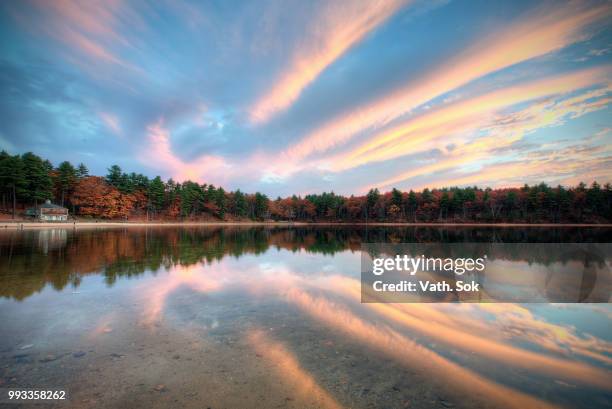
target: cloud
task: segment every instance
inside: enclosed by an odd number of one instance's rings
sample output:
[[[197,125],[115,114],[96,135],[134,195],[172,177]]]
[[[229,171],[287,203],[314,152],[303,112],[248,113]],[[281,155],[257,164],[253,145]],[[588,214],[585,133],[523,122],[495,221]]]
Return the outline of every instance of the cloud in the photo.
[[[163,127],[163,120],[153,124],[148,127],[148,142],[145,146],[142,153],[142,160],[151,166],[171,175],[175,180],[180,181],[191,180],[193,181],[220,184],[227,182],[227,172],[230,170],[231,166],[222,156],[202,155],[191,161],[183,161],[173,153],[170,144],[170,134],[168,130]]]
[[[366,35],[377,27],[404,5],[409,0],[380,0],[375,2],[359,0],[351,0],[343,3],[324,2],[321,10],[313,18],[309,28],[303,39],[289,58],[287,65],[276,80],[272,88],[259,98],[249,110],[251,122],[259,124],[268,121],[274,114],[285,109],[297,99],[305,87],[317,78],[320,73],[348,50],[363,39]]]
[[[416,182],[411,188],[419,190],[428,187],[442,187],[476,185],[494,187],[518,187],[528,183],[533,184],[545,181],[551,184],[571,185],[583,180],[589,182],[596,180],[602,183],[612,180],[612,175],[610,171],[612,163],[612,151],[608,150],[605,157],[592,158],[588,156],[577,154],[563,157],[547,158],[541,158],[533,160],[519,160],[506,162],[498,164],[478,164],[475,172],[453,172],[449,174],[439,175],[431,181],[424,182],[420,181]]]
[[[439,149],[444,155],[423,166],[416,166],[367,187],[387,187],[417,176],[422,176],[442,170],[453,169],[480,162],[485,163],[492,158],[500,159],[501,148],[512,146],[526,135],[543,128],[562,125],[567,121],[607,107],[610,102],[611,85],[607,81],[608,67],[587,70],[520,85],[458,102],[427,113],[379,135],[357,148],[330,160],[331,166],[340,170],[375,161],[390,160],[401,156]],[[511,112],[500,112],[507,108],[526,101],[532,101],[527,107]],[[445,149],[451,142],[454,149]],[[582,89],[577,94],[575,89]]]
[[[106,112],[99,112],[99,116],[103,123],[111,130],[117,135],[121,135],[122,132],[118,117],[116,115]]]
[[[609,78],[610,67],[606,66],[538,80],[505,88],[485,94],[468,98],[430,110],[393,128],[371,137],[364,143],[351,150],[330,159],[330,168],[336,170],[341,170],[361,165],[373,161],[387,160],[411,153],[411,154],[449,145],[449,140],[438,141],[443,138],[459,134],[470,134],[475,131],[482,131],[484,127],[491,123],[491,117],[497,123],[503,122],[514,123],[516,118],[494,118],[494,113],[515,105],[548,97],[563,95],[588,87],[599,86],[597,90],[585,93],[554,105],[546,115],[541,115],[543,109],[540,104],[536,104],[537,110],[521,111],[519,115],[528,115],[532,118],[537,117],[542,126],[549,125],[556,119],[563,118],[571,112],[575,118],[591,110],[606,106],[609,98],[602,98],[612,89],[609,84],[605,85]],[[500,137],[501,132],[498,125],[498,133],[492,127],[485,129]],[[585,105],[584,101],[596,98],[598,103]],[[507,125],[505,134],[511,137],[517,132],[509,132]],[[537,124],[532,123],[530,129],[538,128]]]
[[[27,2],[27,6],[22,4],[17,7],[10,8],[11,15],[27,30],[39,36],[45,41],[50,38],[66,47],[55,54],[60,55],[98,79],[103,78],[110,79],[108,66],[119,68],[125,75],[125,70],[132,72],[144,73],[141,69],[124,58],[121,54],[128,50],[134,52],[135,48],[122,29],[123,23],[129,19],[131,28],[142,24],[138,13],[122,1],[116,0],[101,2],[79,2],[71,0],[61,0],[57,1],[35,1]]]
[[[475,80],[513,65],[545,55],[587,38],[584,30],[594,22],[603,21],[612,14],[612,9],[608,5],[586,8],[576,3],[570,3],[551,11],[549,7],[533,11],[530,16],[507,25],[495,32],[483,34],[481,39],[442,63],[436,68],[418,78],[408,81],[406,85],[379,99],[354,109],[330,121],[309,134],[302,140],[287,149],[284,154],[297,161],[315,152],[322,152],[348,141],[361,131],[382,126],[436,97],[443,95]]]

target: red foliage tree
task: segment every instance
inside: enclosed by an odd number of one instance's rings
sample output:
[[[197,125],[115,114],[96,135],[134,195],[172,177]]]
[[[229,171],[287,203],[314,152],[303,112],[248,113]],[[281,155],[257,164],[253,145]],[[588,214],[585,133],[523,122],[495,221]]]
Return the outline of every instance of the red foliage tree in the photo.
[[[81,179],[76,186],[72,198],[74,205],[78,207],[79,214],[95,217],[106,218],[127,218],[133,207],[134,199],[129,195],[122,194],[115,188],[106,183],[104,178],[92,176]]]

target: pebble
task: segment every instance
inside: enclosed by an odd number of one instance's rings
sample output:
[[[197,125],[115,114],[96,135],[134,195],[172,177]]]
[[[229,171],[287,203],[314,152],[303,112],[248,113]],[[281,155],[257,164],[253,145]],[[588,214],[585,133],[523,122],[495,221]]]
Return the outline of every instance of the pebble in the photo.
[[[155,391],[162,392],[166,390],[166,386],[163,384],[159,384],[154,387],[154,389]]]
[[[55,355],[51,354],[49,354],[44,358],[39,360],[39,362],[45,363],[54,361],[58,359],[59,359],[59,357]]]
[[[440,399],[440,401],[441,405],[447,408],[452,408],[455,406],[452,403],[442,399]]]
[[[82,357],[86,355],[86,352],[82,351],[78,351],[78,352],[73,353],[73,357],[78,358]]]

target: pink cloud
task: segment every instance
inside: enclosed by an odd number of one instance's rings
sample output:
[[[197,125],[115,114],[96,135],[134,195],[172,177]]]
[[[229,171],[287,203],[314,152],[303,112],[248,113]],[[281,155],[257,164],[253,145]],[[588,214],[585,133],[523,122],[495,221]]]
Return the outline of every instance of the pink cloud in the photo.
[[[375,2],[358,0],[351,0],[340,3],[323,2],[324,6],[313,19],[308,32],[290,57],[287,66],[277,79],[271,89],[266,92],[250,109],[250,117],[252,122],[257,123],[265,122],[274,114],[285,109],[297,99],[305,87],[317,78],[320,73],[349,49],[359,42],[368,34],[409,1],[407,0],[383,0]]]
[[[143,154],[143,160],[149,165],[162,171],[170,174],[172,178],[178,181],[192,180],[193,181],[220,184],[227,182],[229,173],[232,167],[222,156],[207,155],[203,155],[191,161],[184,161],[173,153],[170,144],[170,134],[168,130],[163,127],[163,120],[148,127],[148,147]]]
[[[558,7],[554,12],[547,8],[536,11],[526,18],[500,28],[497,32],[489,33],[481,40],[444,62],[440,66],[413,80],[408,81],[406,85],[383,97],[359,107],[330,121],[285,151],[287,155],[297,161],[315,152],[322,152],[349,141],[360,131],[378,128],[403,115],[436,97],[451,91],[472,81],[515,64],[545,55],[587,38],[584,30],[592,24],[610,17],[612,10],[607,4],[599,7],[586,8],[576,2]]]

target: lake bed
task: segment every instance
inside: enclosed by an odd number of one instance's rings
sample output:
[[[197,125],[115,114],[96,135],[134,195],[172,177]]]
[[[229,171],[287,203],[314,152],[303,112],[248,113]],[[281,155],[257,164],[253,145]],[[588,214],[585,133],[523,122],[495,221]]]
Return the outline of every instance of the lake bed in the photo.
[[[605,227],[383,227],[379,226],[215,227],[135,227],[120,229],[44,229],[0,232],[0,381],[3,388],[65,388],[70,398],[51,407],[180,407],[195,408],[294,407],[417,408],[440,407],[609,407],[611,403],[612,333],[610,304],[463,304],[459,303],[407,304],[361,304],[360,299],[360,251],[362,243],[512,243],[611,242],[612,229]],[[528,253],[516,255],[521,266],[536,262]]]

